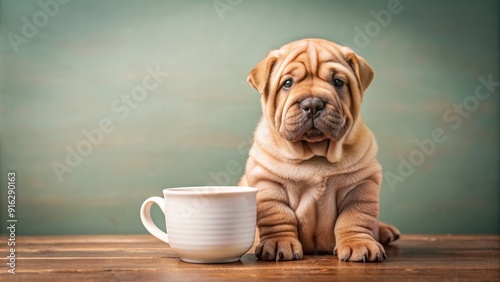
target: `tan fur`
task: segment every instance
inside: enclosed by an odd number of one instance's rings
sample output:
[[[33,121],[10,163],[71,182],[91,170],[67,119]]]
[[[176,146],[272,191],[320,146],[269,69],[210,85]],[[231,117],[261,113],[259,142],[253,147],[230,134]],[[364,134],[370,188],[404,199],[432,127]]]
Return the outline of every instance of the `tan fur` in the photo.
[[[257,223],[261,241],[256,250],[256,256],[263,260],[289,260],[302,258],[303,253],[337,253],[340,260],[347,261],[381,261],[385,255],[384,248],[379,242],[388,243],[399,238],[399,231],[394,227],[378,222],[380,185],[382,178],[381,167],[376,159],[377,145],[372,133],[364,124],[359,114],[364,92],[374,77],[374,72],[365,60],[348,48],[320,39],[305,39],[285,45],[281,49],[272,51],[249,74],[248,81],[261,95],[263,116],[256,130],[245,173],[239,185],[258,187],[257,202]],[[314,121],[306,118],[305,112],[300,106],[300,102],[310,97],[318,97],[326,104]],[[286,79],[293,79],[294,83],[289,89],[281,87]],[[334,87],[335,78],[345,82],[344,86]]]

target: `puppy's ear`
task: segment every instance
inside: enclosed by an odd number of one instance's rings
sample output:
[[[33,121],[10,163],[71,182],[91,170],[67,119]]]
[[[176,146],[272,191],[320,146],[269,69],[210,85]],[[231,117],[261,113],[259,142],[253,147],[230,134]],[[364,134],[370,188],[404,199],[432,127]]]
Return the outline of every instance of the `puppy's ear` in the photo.
[[[354,53],[350,48],[344,47],[344,52],[346,61],[347,61],[353,70],[360,86],[361,93],[363,94],[366,89],[372,81],[374,77],[374,71],[362,57]]]
[[[278,58],[278,50],[273,50],[261,61],[252,69],[247,78],[247,82],[254,88],[263,96],[269,89],[269,84],[270,76]]]

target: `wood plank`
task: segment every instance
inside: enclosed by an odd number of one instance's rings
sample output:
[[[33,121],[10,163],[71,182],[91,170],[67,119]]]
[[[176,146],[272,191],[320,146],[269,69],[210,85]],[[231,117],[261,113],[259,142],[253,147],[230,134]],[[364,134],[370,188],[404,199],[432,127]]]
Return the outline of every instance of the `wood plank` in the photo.
[[[455,270],[451,273],[449,270],[423,271],[417,271],[399,270],[395,269],[378,271],[375,273],[368,271],[354,271],[346,269],[331,271],[326,271],[322,269],[312,269],[306,272],[295,270],[278,270],[270,272],[261,272],[248,270],[243,272],[201,271],[197,271],[169,272],[165,271],[143,272],[119,271],[113,270],[101,272],[75,272],[53,273],[49,275],[39,274],[17,274],[12,278],[9,277],[8,281],[38,281],[42,280],[51,281],[198,281],[309,281],[423,281],[455,282],[468,281],[498,281],[498,274],[487,270],[480,270],[472,272],[465,270]]]
[[[382,281],[497,281],[500,277],[500,236],[451,236],[447,235],[427,236],[407,235],[395,244],[386,248],[389,258],[386,262],[365,264],[340,262],[337,257],[332,256],[306,255],[302,261],[280,262],[264,262],[255,260],[252,248],[239,262],[226,264],[191,264],[182,262],[174,252],[165,244],[149,235],[84,235],[80,236],[20,236],[16,242],[16,275],[7,274],[7,266],[4,262],[0,266],[0,279],[25,281],[34,279],[115,281],[159,280],[206,281],[235,280],[239,281],[258,280],[294,280],[317,281],[334,279],[341,281],[351,279]],[[1,253],[7,252],[7,245],[3,244],[0,248]]]

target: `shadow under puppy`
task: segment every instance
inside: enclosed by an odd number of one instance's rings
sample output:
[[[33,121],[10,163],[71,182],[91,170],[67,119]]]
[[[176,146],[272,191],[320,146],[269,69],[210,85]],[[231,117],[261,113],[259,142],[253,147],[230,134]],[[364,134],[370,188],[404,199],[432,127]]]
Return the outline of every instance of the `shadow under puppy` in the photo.
[[[250,73],[247,80],[260,93],[263,115],[254,134],[254,140],[240,185],[258,188],[257,199],[257,225],[261,241],[254,252],[260,260],[290,260],[302,258],[303,253],[336,253],[341,261],[378,262],[386,258],[385,251],[382,245],[398,239],[400,233],[396,228],[378,221],[379,207],[379,194],[382,177],[382,169],[376,158],[377,150],[376,139],[361,119],[360,110],[364,92],[374,78],[374,72],[364,59],[348,48],[322,39],[305,39],[290,43],[269,53]]]

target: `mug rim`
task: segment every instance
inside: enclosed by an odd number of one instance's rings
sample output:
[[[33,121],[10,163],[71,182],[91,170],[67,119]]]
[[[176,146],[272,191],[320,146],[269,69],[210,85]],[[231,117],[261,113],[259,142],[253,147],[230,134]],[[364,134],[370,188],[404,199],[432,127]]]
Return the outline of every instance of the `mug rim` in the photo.
[[[184,187],[179,187],[167,188],[163,189],[163,193],[166,197],[166,195],[207,195],[205,196],[212,195],[227,195],[234,194],[251,193],[259,191],[257,188],[246,186],[186,186]]]

